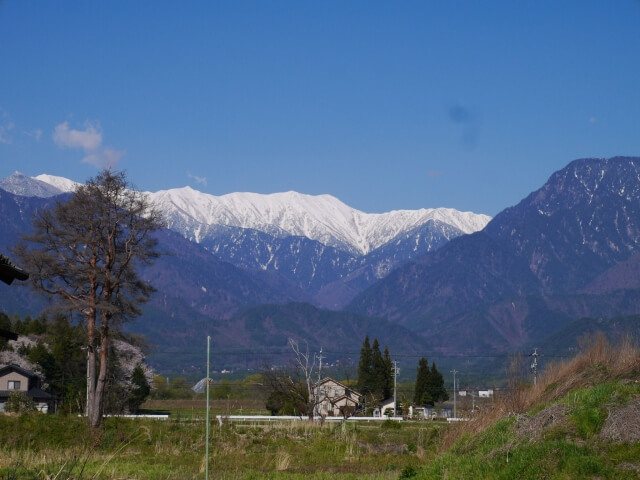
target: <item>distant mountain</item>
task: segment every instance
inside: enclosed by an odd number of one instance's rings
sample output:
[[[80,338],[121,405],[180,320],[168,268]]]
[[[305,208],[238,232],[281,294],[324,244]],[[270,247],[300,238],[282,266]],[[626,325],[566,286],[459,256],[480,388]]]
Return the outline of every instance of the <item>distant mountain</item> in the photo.
[[[360,346],[366,335],[379,339],[383,347],[388,346],[391,352],[400,352],[404,355],[420,355],[424,353],[426,341],[405,328],[385,321],[347,312],[339,312],[319,309],[308,304],[294,302],[280,305],[269,304],[248,308],[240,311],[228,319],[219,321],[200,316],[191,318],[181,325],[181,329],[159,328],[145,316],[131,328],[148,336],[150,342],[161,346],[152,358],[155,365],[165,372],[176,372],[176,367],[183,368],[177,373],[188,373],[191,365],[201,365],[204,335],[210,335],[212,340],[213,365],[219,368],[264,368],[269,365],[288,365],[293,356],[287,340],[292,337],[311,352],[318,352],[323,347],[325,362],[333,363],[337,361],[354,371],[357,366]]]
[[[610,159],[585,159],[575,161],[551,176],[548,182],[517,205],[501,212],[480,232],[454,239],[438,250],[399,268],[358,296],[347,309],[368,315],[383,317],[423,333],[442,350],[450,351],[513,348],[546,335],[580,317],[640,314],[640,276],[636,274],[640,259],[640,158],[618,157]]]
[[[278,238],[291,237],[304,237],[356,255],[364,255],[392,241],[398,236],[431,220],[436,220],[452,226],[464,233],[470,233],[484,227],[490,218],[486,216],[449,209],[400,210],[381,214],[368,214],[349,207],[331,195],[306,195],[295,192],[276,193],[267,195],[251,193],[234,193],[216,197],[186,187],[152,193],[151,197],[168,215],[169,227],[198,243],[208,236],[215,236],[218,228],[234,227],[259,231]]]
[[[28,197],[48,198],[59,195],[66,190],[58,188],[52,183],[29,177],[17,171],[9,177],[0,180],[0,189],[13,194]]]
[[[157,290],[145,311],[149,321],[162,325],[170,331],[180,327],[186,318],[203,316],[214,318],[226,318],[243,308],[264,303],[282,303],[309,300],[307,295],[280,275],[270,272],[248,272],[221,260],[200,246],[185,239],[175,232],[166,229],[158,232],[159,248],[164,254],[153,265],[142,270],[141,275],[150,281]],[[10,250],[23,235],[31,232],[33,216],[37,210],[53,207],[57,200],[64,201],[66,194],[48,198],[28,197],[13,194],[0,189],[0,217],[2,221],[2,234],[0,238],[0,252],[10,256]],[[9,314],[38,315],[45,304],[45,299],[16,282],[12,287],[0,287],[0,310]]]
[[[290,354],[287,344],[288,337],[298,338],[312,346],[325,345],[335,352],[350,352],[368,333],[387,339],[387,344],[417,350],[424,341],[413,339],[406,329],[380,320],[373,320],[357,314],[325,311],[300,302],[309,300],[308,295],[277,272],[261,270],[247,271],[221,260],[201,246],[168,229],[158,231],[159,249],[164,253],[152,266],[141,269],[141,276],[151,282],[156,290],[149,303],[143,306],[143,314],[124,327],[130,332],[143,334],[154,347],[148,361],[167,372],[189,371],[195,345],[199,345],[207,334],[212,334],[217,353],[216,365],[262,367],[266,360],[274,363],[287,362]],[[10,250],[20,238],[31,230],[33,216],[37,210],[53,207],[56,201],[64,201],[68,194],[45,198],[16,195],[0,189],[0,216],[4,233],[0,238],[0,253],[10,254]],[[12,287],[0,286],[0,310],[10,314],[38,316],[48,300],[32,291],[24,283],[16,283]],[[261,352],[261,355],[251,355],[246,352]]]
[[[510,351],[534,345],[556,345],[579,335],[583,318],[586,332],[601,324],[617,332],[622,321],[608,322],[611,318],[624,318],[627,326],[640,314],[640,158],[580,159],[552,175],[546,184],[515,206],[504,210],[483,228],[488,218],[459,212],[427,210],[370,215],[355,211],[331,196],[306,196],[292,192],[273,195],[237,194],[215,198],[186,188],[152,194],[166,212],[172,228],[159,232],[160,246],[167,254],[141,273],[158,288],[143,313],[129,328],[147,335],[157,348],[158,359],[187,368],[191,346],[210,331],[223,358],[248,365],[256,364],[248,351],[282,353],[288,336],[298,335],[310,344],[352,352],[365,333],[412,352],[452,355]],[[3,230],[0,252],[6,252],[22,234],[29,231],[32,213],[66,197],[50,195],[37,180],[15,174],[4,185],[20,195],[0,189],[0,212]],[[24,288],[0,288],[0,308],[8,313],[37,314],[44,303]],[[74,189],[73,183],[56,177],[38,176],[62,192]],[[332,312],[320,306],[336,309],[349,302],[348,311]]]
[[[357,294],[409,260],[440,247],[452,238],[482,229],[489,220],[488,216],[442,208],[438,209],[404,210],[378,214],[368,214],[351,208],[330,195],[311,196],[293,192],[271,194],[235,193],[217,197],[186,187],[150,193],[150,197],[165,213],[169,228],[205,248],[219,258],[245,270],[259,270],[277,272],[299,288],[317,305],[335,309],[341,308]],[[46,175],[35,177],[65,191],[71,191],[76,185],[67,179]]]
[[[221,258],[243,268],[278,272],[309,294],[316,304],[328,308],[341,308],[356,294],[408,260],[439,247],[451,238],[480,229],[489,221],[487,216],[447,209],[431,209],[395,211],[382,214],[367,214],[349,207],[330,195],[311,196],[293,192],[265,195],[249,193],[236,193],[215,197],[186,187],[152,194],[153,199],[167,215],[169,227],[191,240],[201,244]]]

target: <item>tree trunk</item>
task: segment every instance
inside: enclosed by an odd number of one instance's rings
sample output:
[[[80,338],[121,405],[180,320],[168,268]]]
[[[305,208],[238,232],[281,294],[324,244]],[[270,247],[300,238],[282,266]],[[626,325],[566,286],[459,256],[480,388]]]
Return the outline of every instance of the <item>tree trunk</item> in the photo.
[[[99,355],[100,360],[97,378],[93,384],[94,388],[91,406],[91,413],[89,416],[89,424],[93,427],[98,427],[102,424],[104,404],[104,397],[107,373],[107,360],[109,336],[108,335],[108,329],[104,325],[102,328]]]
[[[88,345],[87,384],[86,413],[89,424],[93,426],[98,426],[94,424],[95,419],[94,410],[95,386],[96,358],[95,351],[92,345]]]

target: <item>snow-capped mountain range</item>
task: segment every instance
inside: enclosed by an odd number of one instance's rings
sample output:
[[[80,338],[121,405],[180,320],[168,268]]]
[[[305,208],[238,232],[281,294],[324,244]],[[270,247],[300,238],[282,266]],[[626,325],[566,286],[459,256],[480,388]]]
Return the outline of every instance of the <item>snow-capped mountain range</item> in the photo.
[[[437,209],[401,210],[378,214],[368,214],[350,207],[331,195],[306,195],[292,191],[272,194],[235,193],[219,196],[204,194],[189,187],[153,192],[150,197],[165,211],[172,212],[170,228],[181,231],[183,226],[192,225],[191,231],[192,239],[198,243],[204,238],[207,226],[221,226],[255,230],[280,238],[291,236],[305,237],[325,245],[348,251],[357,255],[365,255],[391,241],[399,235],[432,220],[453,226],[465,234],[482,229],[491,220],[489,216],[443,208]]]
[[[153,192],[147,192],[153,202],[164,212],[168,227],[190,241],[200,245],[220,259],[242,269],[277,272],[312,298],[317,305],[338,309],[361,291],[399,266],[421,255],[437,249],[455,237],[480,230],[491,220],[488,216],[446,208],[394,211],[377,214],[366,213],[352,208],[331,195],[309,195],[293,192],[262,194],[241,192],[218,196],[203,193],[188,187]],[[0,182],[0,189],[22,196],[48,197],[72,191],[78,184],[65,178],[49,175],[40,175],[32,178],[17,172]]]
[[[491,220],[490,216],[446,208],[430,208],[415,210],[399,210],[378,214],[366,213],[350,207],[331,195],[307,195],[292,191],[283,193],[263,194],[240,192],[217,196],[200,192],[188,187],[148,192],[152,200],[167,213],[169,228],[178,231],[197,243],[201,242],[211,227],[234,227],[259,231],[275,237],[302,236],[326,245],[349,251],[357,255],[365,255],[391,241],[400,235],[424,224],[431,220],[454,227],[462,233],[467,234],[480,230]],[[62,177],[44,174],[29,178],[17,172],[0,183],[0,187],[12,193],[27,196],[47,197],[74,190],[78,183]],[[34,180],[26,184],[25,179]]]

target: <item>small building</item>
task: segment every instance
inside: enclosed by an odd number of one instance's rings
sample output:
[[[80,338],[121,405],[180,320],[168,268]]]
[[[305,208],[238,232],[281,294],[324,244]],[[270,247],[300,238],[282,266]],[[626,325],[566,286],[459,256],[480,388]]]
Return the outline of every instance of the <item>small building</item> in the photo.
[[[447,419],[452,417],[452,407],[447,405],[446,405],[436,407],[434,406],[425,406],[423,412],[423,417],[432,419],[441,418]]]
[[[15,364],[11,364],[0,367],[0,412],[4,412],[4,406],[12,392],[18,391],[23,393],[28,397],[32,399],[38,410],[44,413],[55,412],[56,404],[56,396],[42,390],[41,387],[42,378],[37,374],[21,367]]]
[[[329,377],[327,377],[322,380],[313,386],[314,397],[317,403],[316,414],[322,416],[347,416],[354,413],[362,395],[349,387]]]
[[[490,389],[486,390],[479,390],[478,393],[478,397],[481,398],[489,398],[493,397],[494,391],[493,393],[493,389]]]
[[[396,411],[394,399],[392,397],[381,402],[380,407],[380,416],[395,416],[395,411]]]

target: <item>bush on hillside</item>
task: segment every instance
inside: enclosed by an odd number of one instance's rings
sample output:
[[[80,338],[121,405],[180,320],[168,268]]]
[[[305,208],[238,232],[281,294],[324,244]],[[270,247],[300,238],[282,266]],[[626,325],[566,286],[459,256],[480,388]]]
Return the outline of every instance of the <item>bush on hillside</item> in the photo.
[[[11,393],[5,405],[5,411],[11,413],[15,413],[20,414],[35,411],[36,407],[34,401],[21,391],[17,391]]]

